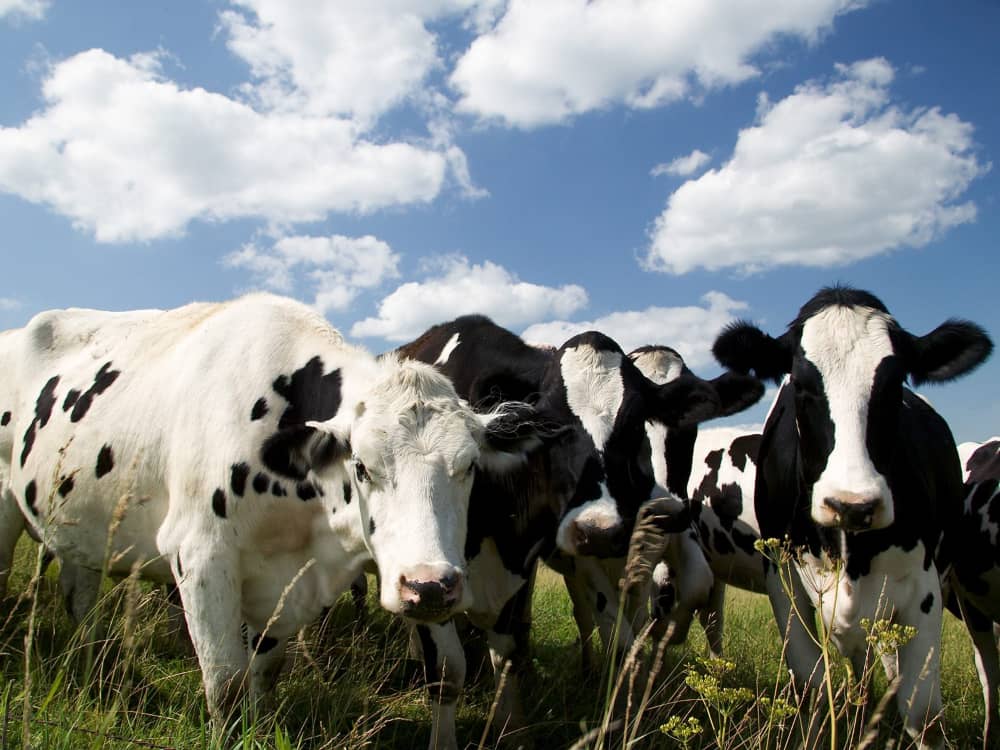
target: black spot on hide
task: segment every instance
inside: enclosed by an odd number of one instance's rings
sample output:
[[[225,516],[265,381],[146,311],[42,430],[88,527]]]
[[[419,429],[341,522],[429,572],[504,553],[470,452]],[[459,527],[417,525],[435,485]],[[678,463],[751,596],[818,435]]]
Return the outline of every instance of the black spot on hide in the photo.
[[[62,408],[64,412],[68,411],[74,406],[80,395],[80,391],[76,389],[70,389],[65,397]]]
[[[251,639],[251,647],[257,654],[265,654],[274,649],[278,644],[278,640],[270,636],[257,634]]]
[[[287,496],[287,492],[283,485],[277,481],[275,481],[272,486],[272,494],[277,497],[283,497]]]
[[[24,498],[26,504],[33,515],[38,516],[38,511],[36,506],[37,492],[37,488],[35,480],[30,480],[26,486],[24,492]]]
[[[272,384],[274,390],[289,402],[279,421],[279,429],[303,425],[308,421],[325,421],[336,415],[341,402],[341,374],[339,369],[323,375],[323,360],[316,355],[305,365],[290,376],[281,375]]]
[[[266,493],[270,484],[270,481],[267,475],[263,473],[257,473],[253,480],[253,488],[256,493],[261,494]]]
[[[370,518],[369,525],[369,533],[370,535],[374,535],[376,527],[375,523],[374,518]]]
[[[254,404],[251,411],[251,421],[259,420],[269,413],[269,408],[265,398],[261,397]]]
[[[732,441],[729,450],[730,459],[734,467],[741,471],[745,471],[747,460],[755,464],[759,449],[762,435],[758,434],[752,434],[739,436]]]
[[[176,564],[178,578],[183,576],[183,568],[180,554],[178,553],[176,557]]]
[[[721,529],[716,529],[713,538],[713,546],[718,553],[724,555],[730,555],[735,553],[735,548],[729,536]]]
[[[224,492],[221,488],[217,488],[213,494],[212,499],[212,507],[215,514],[221,518],[226,518],[226,497]]]
[[[96,477],[100,479],[111,471],[114,466],[114,462],[113,453],[110,445],[106,444],[100,449],[98,456],[95,471]]]
[[[41,391],[36,401],[35,416],[25,433],[23,448],[19,463],[23,467],[32,449],[36,434],[36,430],[43,428],[49,420],[56,401],[55,394],[55,389],[60,379],[58,375],[49,379]]]
[[[740,550],[749,556],[753,556],[758,554],[754,545],[759,537],[753,533],[747,533],[742,531],[734,526],[730,533],[733,542]]]
[[[318,495],[316,489],[310,482],[301,482],[296,485],[296,493],[299,499],[303,501],[307,501],[313,499]]]
[[[7,426],[10,422],[13,414],[9,411],[5,411],[0,418],[0,426]]]
[[[934,596],[932,592],[929,592],[925,598],[921,601],[920,607],[921,611],[926,614],[930,613],[934,600]]]
[[[605,595],[601,592],[597,592],[596,605],[597,611],[603,613],[607,606],[607,599]]]
[[[239,497],[243,497],[245,493],[247,480],[250,472],[250,468],[248,464],[244,462],[231,465],[231,488],[234,494]]]
[[[113,384],[120,374],[119,370],[110,370],[111,362],[106,362],[95,376],[93,385],[75,401],[70,417],[71,422],[75,423],[81,420],[89,409],[95,397],[103,393]]]
[[[343,492],[345,504],[350,504],[352,500],[352,486],[350,482],[346,481],[343,484]]]
[[[62,477],[58,489],[59,495],[64,498],[71,492],[74,486],[74,480],[72,476]]]

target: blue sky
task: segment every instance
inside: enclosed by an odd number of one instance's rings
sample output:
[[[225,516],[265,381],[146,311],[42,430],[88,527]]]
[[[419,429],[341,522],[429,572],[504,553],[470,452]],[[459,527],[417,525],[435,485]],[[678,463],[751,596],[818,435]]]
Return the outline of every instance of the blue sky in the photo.
[[[557,344],[580,329],[600,328],[629,349],[646,342],[673,345],[701,375],[719,372],[708,351],[717,330],[734,317],[750,318],[777,334],[819,286],[842,281],[876,292],[906,329],[923,335],[948,317],[971,318],[999,337],[1000,235],[1000,4],[993,0],[820,0],[750,1],[427,0],[135,2],[0,0],[0,220],[3,226],[0,328],[20,326],[41,309],[76,306],[112,309],[168,307],[265,288],[313,303],[350,338],[381,352],[454,315],[477,310],[533,340]],[[959,382],[925,390],[961,442],[1000,434],[1000,356]],[[730,420],[747,424],[763,419],[763,405]]]

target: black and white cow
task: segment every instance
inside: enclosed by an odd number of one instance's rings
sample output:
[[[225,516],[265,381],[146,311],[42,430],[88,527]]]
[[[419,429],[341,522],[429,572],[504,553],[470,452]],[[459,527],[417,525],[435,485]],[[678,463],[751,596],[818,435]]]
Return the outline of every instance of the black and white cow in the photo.
[[[665,535],[663,559],[653,570],[653,603],[654,635],[666,638],[669,645],[684,642],[696,612],[705,631],[711,657],[721,657],[723,644],[724,602],[727,585],[765,594],[764,559],[754,546],[760,535],[754,510],[753,497],[757,456],[761,435],[736,428],[700,429],[694,448],[693,469],[688,488],[690,527],[681,533]]]
[[[1000,623],[1000,437],[994,437],[983,443],[962,443],[958,450],[965,477],[965,500],[962,515],[954,532],[945,538],[945,547],[952,562],[952,582],[956,595],[948,600],[948,607],[965,622],[973,641],[977,669],[983,690],[985,714],[983,738],[985,748],[1000,746],[1000,718],[998,714],[998,689],[1000,685],[1000,656],[998,652],[996,623]]]
[[[522,460],[521,443],[532,440],[536,418],[527,404],[503,405],[488,415],[474,413],[445,376],[425,364],[388,357],[379,360],[349,344],[318,314],[296,301],[253,294],[224,304],[194,304],[168,311],[105,312],[77,309],[48,311],[0,337],[0,525],[0,568],[8,572],[13,546],[24,525],[96,591],[101,569],[120,575],[137,567],[145,578],[178,584],[212,716],[219,719],[238,702],[248,672],[252,693],[266,691],[277,677],[286,639],[345,591],[367,560],[374,560],[381,571],[380,602],[388,610],[422,621],[443,620],[473,601],[465,555],[468,502],[475,472],[496,462],[501,469]],[[241,636],[243,622],[249,627],[250,661]]]
[[[820,686],[824,676],[812,613],[817,607],[838,648],[859,668],[867,648],[861,618],[886,619],[917,628],[917,636],[899,649],[898,659],[882,659],[889,678],[899,678],[897,701],[908,732],[920,747],[941,747],[939,670],[942,599],[936,554],[942,531],[961,510],[962,485],[955,445],[947,424],[929,405],[906,387],[905,383],[943,382],[959,377],[983,362],[993,347],[984,330],[969,322],[949,320],[925,336],[914,336],[902,328],[873,294],[845,287],[824,288],[805,304],[784,335],[774,339],[746,321],[732,324],[717,339],[712,350],[722,366],[784,381],[765,425],[760,447],[754,501],[761,532],[765,538],[788,538],[796,551],[790,596],[773,566],[767,570],[767,590],[781,633],[788,633],[787,659],[799,688]]]
[[[502,481],[479,475],[472,491],[466,549],[472,602],[467,610],[472,623],[486,630],[495,668],[522,655],[527,642],[529,584],[538,559],[557,549],[569,556],[623,556],[640,504],[663,490],[656,488],[643,424],[650,419],[675,427],[687,426],[719,414],[720,404],[717,388],[687,373],[663,386],[647,380],[611,339],[593,331],[575,336],[556,350],[534,347],[482,316],[465,316],[433,328],[400,350],[403,355],[434,364],[452,379],[458,392],[477,409],[489,409],[501,399],[529,400],[546,428],[562,434],[544,450],[533,453],[523,471]],[[464,656],[453,625],[430,625],[418,627],[435,706],[435,739],[439,747],[457,747],[454,731],[454,705],[464,678]],[[498,727],[517,725],[521,719],[515,668],[507,677],[495,720]],[[757,383],[749,377],[726,375],[726,384]]]
[[[546,561],[563,574],[574,606],[574,616],[580,634],[584,669],[589,670],[593,664],[589,638],[596,626],[606,650],[613,645],[620,655],[626,653],[634,637],[646,620],[646,593],[638,588],[630,593],[622,618],[618,614],[619,586],[627,560],[619,556],[602,559],[579,557],[573,559],[557,554]],[[665,502],[673,502],[672,498],[687,498],[694,456],[702,433],[697,425],[669,425],[652,417],[645,422],[646,441],[641,450],[649,451],[655,482],[671,493]],[[712,585],[710,568],[696,541],[691,538],[692,531],[679,517],[676,523],[686,531],[666,535],[665,556],[674,566],[674,571],[684,571],[683,580],[675,577],[670,582],[662,581],[664,588],[655,600],[663,605],[674,592],[677,607],[671,607],[680,623],[685,619],[681,610],[686,604],[696,609],[704,605]],[[698,379],[675,350],[664,345],[650,345],[633,350],[628,356],[647,379],[662,386],[681,377]],[[716,393],[721,407],[714,416],[729,416],[751,406],[763,395],[763,385],[757,380],[735,380],[727,372],[712,381],[700,381]],[[662,567],[659,571],[661,579],[666,576]]]

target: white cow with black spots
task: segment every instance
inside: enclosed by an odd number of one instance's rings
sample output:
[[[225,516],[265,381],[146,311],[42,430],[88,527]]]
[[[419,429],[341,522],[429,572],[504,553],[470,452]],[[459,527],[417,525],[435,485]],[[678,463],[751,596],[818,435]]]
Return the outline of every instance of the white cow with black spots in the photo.
[[[476,414],[457,395],[449,380],[429,366],[388,356],[379,360],[349,344],[317,313],[295,301],[267,295],[251,295],[231,302],[122,313],[75,309],[40,313],[23,328],[0,334],[0,566],[5,584],[15,542],[24,526],[77,572],[92,593],[102,570],[123,575],[136,567],[147,580],[177,582],[213,718],[221,718],[237,703],[248,680],[254,695],[266,691],[277,677],[285,640],[346,590],[367,561],[374,560],[381,572],[380,601],[385,609],[422,621],[438,622],[469,605],[464,552],[469,495],[476,470],[502,470],[520,461],[524,445],[533,441],[533,410],[522,404],[502,404],[487,415]],[[240,634],[243,622],[248,626],[252,656],[250,662]]]

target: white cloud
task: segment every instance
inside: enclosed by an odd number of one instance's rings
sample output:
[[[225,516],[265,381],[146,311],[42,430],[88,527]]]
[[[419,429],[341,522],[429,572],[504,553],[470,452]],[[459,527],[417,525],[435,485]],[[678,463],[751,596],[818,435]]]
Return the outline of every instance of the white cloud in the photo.
[[[677,158],[668,163],[660,164],[656,165],[651,171],[652,176],[660,176],[664,174],[669,174],[681,176],[687,176],[692,174],[710,161],[711,157],[706,153],[696,148],[689,154],[685,156]]]
[[[526,340],[558,346],[576,334],[589,330],[598,330],[611,337],[627,352],[644,345],[659,344],[670,346],[678,351],[692,369],[714,365],[714,359],[711,354],[711,347],[720,330],[736,317],[736,312],[747,308],[747,304],[730,298],[722,292],[712,291],[701,297],[706,306],[662,307],[649,307],[644,310],[615,312],[593,320],[576,322],[556,321],[532,325],[521,334]]]
[[[378,316],[357,322],[351,329],[351,336],[374,336],[399,343],[414,338],[430,326],[466,313],[483,313],[499,324],[511,328],[523,326],[552,315],[567,316],[587,304],[586,290],[576,285],[566,285],[555,288],[520,281],[514,274],[494,263],[471,264],[465,257],[451,256],[438,260],[437,275],[420,282],[408,282],[399,287],[379,303]]]
[[[778,0],[763,10],[756,0],[690,0],[668,3],[663,0],[545,0],[511,0],[493,29],[477,38],[456,65],[449,82],[460,93],[459,110],[525,128],[561,122],[583,112],[616,104],[637,108],[657,107],[688,95],[694,90],[737,84],[759,74],[751,59],[779,37],[791,35],[811,41],[831,26],[836,16],[867,4],[867,0]]]
[[[284,0],[231,0],[236,9],[220,12],[220,21],[228,38],[227,47],[250,65],[256,83],[244,88],[268,109],[322,115],[343,115],[368,123],[421,88],[428,74],[442,66],[435,35],[427,27],[428,22],[475,7],[475,0],[414,0],[405,3],[389,0],[288,1]]]
[[[314,306],[321,312],[346,309],[361,291],[377,287],[385,281],[399,276],[398,265],[399,257],[388,244],[370,235],[355,238],[340,235],[322,236],[290,236],[279,238],[270,249],[262,249],[252,242],[223,259],[226,266],[251,270],[258,285],[280,292],[291,293],[296,285],[296,278],[304,277],[314,293]]]
[[[438,151],[406,143],[366,141],[351,120],[286,112],[261,113],[246,104],[200,88],[183,89],[160,74],[157,54],[137,55],[125,61],[101,50],[86,51],[55,65],[43,85],[44,108],[18,127],[0,128],[0,190],[52,207],[103,242],[143,240],[181,233],[190,221],[259,217],[278,224],[319,220],[331,212],[365,212],[392,205],[431,201],[440,191],[451,158]]]
[[[40,20],[44,15],[51,3],[51,0],[0,0],[0,19],[10,19],[16,21],[23,19],[32,20]]]
[[[21,302],[15,299],[6,297],[0,297],[0,310],[9,311],[19,309],[21,306]]]
[[[776,104],[761,96],[757,124],[740,132],[733,155],[726,164],[682,185],[670,198],[664,211],[653,224],[646,263],[649,268],[679,274],[700,267],[711,270],[733,267],[747,273],[782,265],[825,267],[841,265],[906,246],[921,247],[952,227],[975,219],[974,203],[958,201],[972,180],[990,168],[976,159],[971,125],[936,108],[905,109],[890,103],[888,89],[895,71],[881,58],[839,67],[832,82],[807,82]]]

